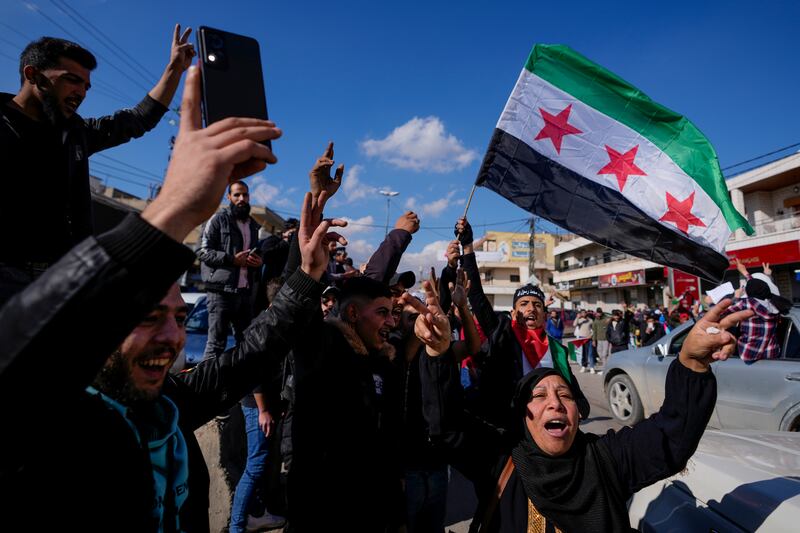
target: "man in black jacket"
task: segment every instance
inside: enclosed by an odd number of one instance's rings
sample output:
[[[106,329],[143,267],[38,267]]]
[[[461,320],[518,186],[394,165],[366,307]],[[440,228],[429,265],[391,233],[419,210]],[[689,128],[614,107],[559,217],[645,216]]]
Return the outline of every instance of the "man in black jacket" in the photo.
[[[261,170],[277,160],[261,141],[278,138],[281,133],[271,122],[252,119],[228,119],[201,130],[199,73],[194,66],[187,77],[180,131],[162,192],[139,217],[131,216],[114,231],[83,241],[25,290],[13,297],[0,311],[0,411],[8,434],[0,442],[0,530],[17,531],[36,529],[44,498],[49,512],[65,523],[78,525],[81,531],[143,532],[163,530],[208,531],[208,473],[192,432],[253,388],[259,375],[288,350],[287,340],[303,327],[301,306],[317,310],[320,300],[312,279],[301,273],[288,282],[279,299],[285,302],[264,315],[241,346],[178,377],[166,376],[164,359],[170,360],[180,344],[179,317],[183,314],[175,289],[161,307],[156,305],[195,256],[180,244],[189,232],[214,212],[229,177],[241,178]],[[167,459],[155,458],[142,440],[150,440],[171,408],[146,410],[129,397],[139,392],[152,399],[163,379],[163,391],[180,413],[178,428],[167,425]],[[177,467],[181,453],[177,433],[183,438],[186,473]],[[169,465],[161,484],[152,467],[160,463]],[[164,494],[163,508],[176,511],[165,515],[157,511],[159,493]],[[146,343],[141,335],[126,338],[135,327],[137,332],[152,331]],[[135,358],[110,358],[116,352],[139,355]],[[41,413],[52,413],[58,411],[43,425]]]
[[[187,42],[191,29],[180,34],[180,26],[176,24],[168,64],[160,80],[138,105],[98,119],[84,119],[76,113],[91,86],[91,72],[97,64],[93,54],[74,43],[50,37],[44,37],[29,44],[22,52],[19,65],[21,86],[16,95],[0,93],[0,167],[3,173],[3,194],[0,201],[0,225],[3,245],[0,249],[0,305],[32,281],[76,244],[92,233],[88,159],[93,154],[139,137],[156,126],[167,110],[181,78],[194,56],[193,45]],[[32,212],[43,213],[47,216],[32,216]]]
[[[626,317],[624,317],[622,311],[615,309],[612,313],[611,319],[608,324],[606,332],[607,338],[611,346],[611,354],[628,349],[629,339],[629,323]]]
[[[208,303],[208,336],[203,359],[218,356],[226,348],[229,325],[233,327],[233,332],[237,342],[241,341],[245,329],[249,324],[252,317],[253,301],[251,291],[256,283],[256,278],[263,263],[257,248],[259,224],[250,215],[249,188],[243,181],[236,181],[229,186],[227,198],[230,204],[212,217],[205,226],[197,252],[201,265],[201,277],[206,286]]]

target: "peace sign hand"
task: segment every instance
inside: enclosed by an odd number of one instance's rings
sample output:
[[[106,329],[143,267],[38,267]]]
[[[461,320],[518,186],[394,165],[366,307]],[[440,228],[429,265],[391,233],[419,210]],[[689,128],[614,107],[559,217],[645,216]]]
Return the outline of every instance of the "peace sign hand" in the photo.
[[[444,354],[449,349],[451,340],[450,324],[446,314],[442,310],[438,300],[429,281],[424,281],[422,287],[426,295],[426,303],[424,304],[415,297],[405,292],[399,301],[404,305],[411,305],[419,314],[415,323],[415,335],[425,344],[428,355],[437,356]]]
[[[711,309],[696,323],[687,336],[682,346],[679,357],[681,362],[689,368],[698,372],[706,372],[713,361],[725,361],[736,350],[736,338],[725,330],[754,315],[752,310],[743,310],[723,317],[724,312],[732,303],[732,299],[725,299]]]
[[[180,24],[176,24],[174,30],[170,54],[169,66],[174,68],[183,73],[191,64],[196,54],[193,44],[189,43],[188,39],[193,29],[187,28],[181,35],[181,28]]]

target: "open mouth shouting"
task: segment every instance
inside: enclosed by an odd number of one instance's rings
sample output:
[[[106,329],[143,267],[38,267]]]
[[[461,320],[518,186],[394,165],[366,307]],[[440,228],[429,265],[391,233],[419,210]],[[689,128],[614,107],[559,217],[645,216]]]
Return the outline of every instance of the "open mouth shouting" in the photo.
[[[544,423],[545,432],[552,437],[561,439],[567,437],[569,433],[569,423],[566,417],[558,417],[549,420]]]

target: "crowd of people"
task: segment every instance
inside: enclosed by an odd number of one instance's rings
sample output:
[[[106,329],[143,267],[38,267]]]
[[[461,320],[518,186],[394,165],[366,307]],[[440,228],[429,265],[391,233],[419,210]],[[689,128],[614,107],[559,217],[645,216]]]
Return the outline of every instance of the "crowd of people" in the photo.
[[[466,217],[456,220],[445,267],[414,292],[415,275],[396,270],[421,221],[416,213],[404,213],[365,265],[358,269],[346,260],[346,239],[335,231],[347,221],[322,215],[341,185],[345,166],[335,168],[333,142],[313,164],[301,214],[282,234],[258,241],[258,226],[250,216],[247,177],[277,162],[263,141],[280,139],[282,132],[272,121],[231,117],[203,128],[200,116],[200,77],[186,33],[176,26],[170,62],[161,81],[137,107],[93,121],[75,113],[90,86],[94,57],[77,44],[47,37],[30,44],[21,57],[22,89],[2,100],[2,156],[6,169],[26,169],[31,178],[5,180],[11,184],[58,183],[50,199],[64,231],[44,257],[31,235],[35,225],[10,224],[20,211],[2,210],[5,234],[17,244],[0,265],[3,299],[0,311],[0,403],[7,430],[0,444],[0,524],[7,531],[34,529],[45,501],[49,514],[84,531],[208,531],[209,475],[194,430],[241,403],[246,426],[248,461],[233,498],[230,531],[286,522],[287,531],[443,532],[449,467],[456,468],[473,483],[478,500],[472,531],[630,531],[625,502],[636,490],[683,470],[696,448],[714,408],[717,384],[709,365],[733,354],[738,341],[727,329],[774,309],[769,284],[760,278],[734,306],[728,298],[694,317],[695,322],[667,376],[662,410],[636,426],[598,436],[579,430],[591,408],[566,360],[561,319],[540,287],[526,283],[515,291],[511,313],[496,312],[483,290],[475,255],[473,231]],[[138,215],[129,215],[117,228],[95,237],[82,222],[88,219],[88,155],[143,134],[164,114],[182,74],[187,69],[178,136],[160,194]],[[676,311],[680,322],[686,307],[670,309],[580,313],[574,327],[586,344],[584,369],[633,343],[653,342]],[[187,309],[175,280],[198,259],[209,302],[209,335],[203,362],[176,374],[169,372],[184,344]],[[180,244],[201,223],[205,226],[197,251]],[[236,345],[225,349],[228,327],[233,329]],[[229,205],[216,212],[224,195]]]

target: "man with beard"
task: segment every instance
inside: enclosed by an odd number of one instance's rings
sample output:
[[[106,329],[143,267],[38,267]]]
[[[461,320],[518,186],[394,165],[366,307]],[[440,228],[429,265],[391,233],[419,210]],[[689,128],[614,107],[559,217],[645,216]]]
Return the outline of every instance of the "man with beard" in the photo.
[[[251,390],[259,376],[288,351],[287,340],[307,328],[298,315],[301,306],[317,312],[320,294],[301,272],[286,283],[271,310],[262,314],[241,345],[178,376],[168,376],[169,367],[182,346],[184,308],[175,281],[196,257],[180,243],[194,228],[214,213],[230,179],[240,179],[262,170],[277,159],[261,141],[278,139],[282,132],[271,122],[249,118],[226,119],[204,129],[200,117],[200,76],[196,66],[187,74],[179,133],[161,193],[140,215],[131,215],[112,231],[83,240],[42,276],[0,308],[0,415],[5,425],[4,438],[0,439],[0,531],[43,530],[41,508],[46,505],[50,519],[76,526],[82,532],[137,533],[167,531],[208,532],[208,471],[192,432]],[[324,228],[310,241],[320,247]],[[57,412],[43,425],[41,415]],[[321,207],[310,219],[321,220]],[[47,394],[30,394],[37,389]]]
[[[16,95],[0,93],[0,167],[3,173],[3,194],[0,203],[0,225],[3,245],[0,251],[0,305],[31,282],[72,247],[93,232],[88,158],[93,154],[124,143],[153,129],[167,111],[181,77],[195,55],[193,45],[187,42],[191,29],[182,33],[176,24],[168,64],[160,80],[138,105],[98,119],[84,119],[76,113],[91,86],[91,72],[97,65],[95,57],[76,43],[51,37],[44,37],[29,44],[21,53],[19,68],[21,86]]]
[[[232,325],[237,343],[241,341],[244,330],[250,322],[252,315],[251,289],[254,284],[256,275],[263,262],[257,251],[258,232],[260,225],[250,217],[249,188],[243,181],[236,181],[229,186],[227,196],[230,206],[223,209],[210,219],[204,229],[197,255],[201,263],[201,276],[207,290],[208,322],[208,338],[203,359],[217,356],[225,350],[229,325]]]

